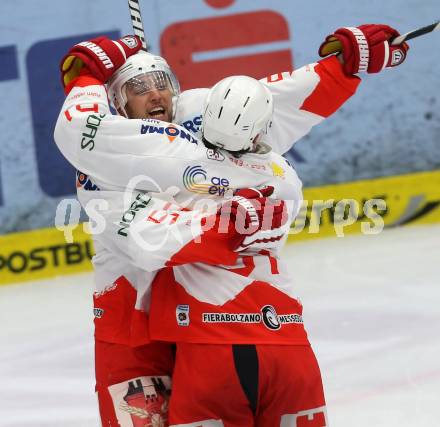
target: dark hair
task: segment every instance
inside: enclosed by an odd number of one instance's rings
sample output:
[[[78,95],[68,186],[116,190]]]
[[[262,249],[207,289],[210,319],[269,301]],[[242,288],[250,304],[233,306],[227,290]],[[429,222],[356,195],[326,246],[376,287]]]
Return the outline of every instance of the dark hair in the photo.
[[[215,151],[217,151],[220,147],[217,146],[209,142],[206,138],[202,136],[202,141],[206,148],[211,149]],[[245,149],[237,151],[233,151],[225,150],[236,158],[238,158],[242,156],[244,154],[250,151],[250,149]]]
[[[210,149],[217,150],[219,147],[211,143],[203,136],[202,137],[202,141],[206,148]]]

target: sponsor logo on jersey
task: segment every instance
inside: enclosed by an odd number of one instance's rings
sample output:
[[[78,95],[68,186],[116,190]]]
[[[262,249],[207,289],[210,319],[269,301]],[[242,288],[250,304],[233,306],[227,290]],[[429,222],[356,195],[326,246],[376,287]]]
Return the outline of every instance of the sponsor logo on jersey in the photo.
[[[191,132],[192,134],[197,135],[200,130],[202,122],[202,115],[198,115],[200,116],[196,116],[192,119],[187,120],[182,123],[182,126],[187,130]]]
[[[207,149],[207,157],[208,159],[217,161],[222,162],[225,160],[225,156],[218,150],[214,149]]]
[[[82,90],[82,91],[71,94],[67,98],[65,104],[69,104],[78,100],[86,96],[89,97],[94,97],[102,99],[103,98],[101,94],[101,93],[88,90]],[[89,110],[87,111],[98,112],[99,110],[99,105],[97,104],[85,103],[87,104],[79,104],[75,105],[75,107],[78,111],[83,112],[84,112],[82,106],[83,105],[92,105],[93,110]],[[83,89],[89,89],[87,88],[74,88],[78,90]],[[70,107],[69,110],[72,108],[74,107]]]
[[[269,329],[273,330],[277,330],[281,328],[281,325],[278,319],[278,317],[274,307],[270,305],[265,305],[261,310],[264,325]]]
[[[141,134],[159,134],[166,135],[171,144],[176,138],[182,139],[194,144],[198,145],[198,141],[189,133],[171,124],[165,127],[159,124],[143,124],[141,127]]]
[[[228,156],[229,160],[237,166],[242,167],[248,168],[248,169],[264,171],[268,169],[267,168],[264,164],[254,163],[249,162],[240,158],[236,158],[232,156]]]
[[[81,149],[87,149],[91,152],[95,146],[95,138],[102,120],[105,116],[105,114],[101,114],[99,115],[95,114],[91,114],[87,117],[86,124],[86,130],[82,134]]]
[[[104,287],[105,288],[99,291],[95,291],[93,294],[94,299],[95,298],[99,298],[110,292],[111,292],[118,288],[119,283],[116,279],[116,281]],[[123,277],[125,276],[120,276]]]
[[[202,313],[202,319],[203,323],[261,323],[262,317],[260,313]]]
[[[274,162],[271,162],[270,165],[271,170],[272,170],[274,178],[275,177],[279,177],[283,179],[285,179],[285,171],[281,166]]]
[[[199,194],[207,194],[220,196],[224,196],[226,191],[230,189],[230,182],[228,178],[212,176],[208,178],[207,172],[200,166],[188,166],[183,173],[183,182],[184,186],[188,191]]]
[[[202,323],[232,323],[255,324],[262,323],[270,330],[276,331],[280,329],[283,324],[302,324],[303,320],[301,315],[297,313],[282,314],[278,315],[275,309],[272,305],[266,305],[261,309],[260,313],[202,313]]]
[[[95,184],[93,182],[89,177],[89,176],[77,170],[76,175],[76,187],[79,188],[83,188],[84,190],[93,191],[100,191],[100,188]]]
[[[181,326],[189,326],[190,321],[189,316],[189,305],[177,305],[176,310],[176,320],[178,325]]]
[[[129,208],[124,214],[119,224],[120,226],[117,233],[118,234],[124,237],[128,236],[128,230],[132,222],[135,218],[137,213],[148,205],[152,198],[146,194],[139,193],[136,198],[132,203]]]

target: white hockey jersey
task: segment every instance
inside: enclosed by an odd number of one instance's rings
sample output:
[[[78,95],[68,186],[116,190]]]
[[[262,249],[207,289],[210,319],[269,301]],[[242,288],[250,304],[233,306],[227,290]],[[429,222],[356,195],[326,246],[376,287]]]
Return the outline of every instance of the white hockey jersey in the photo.
[[[109,114],[106,94],[102,86],[88,86],[74,88],[67,98],[56,126],[55,137],[57,144],[70,163],[80,170],[77,183],[79,197],[92,219],[96,212],[95,198],[106,200],[109,207],[100,213],[108,227],[103,233],[94,235],[96,255],[93,261],[95,267],[97,292],[95,296],[96,337],[108,341],[136,345],[148,342],[145,314],[148,307],[150,285],[156,270],[164,266],[193,261],[185,255],[194,253],[194,247],[179,258],[177,254],[201,232],[200,223],[192,220],[190,230],[185,225],[191,213],[180,211],[179,220],[175,220],[176,210],[183,206],[192,209],[200,197],[218,199],[229,189],[261,185],[275,184],[277,197],[291,200],[291,212],[295,213],[301,199],[301,185],[295,173],[282,158],[272,153],[265,155],[250,154],[238,159],[225,152],[208,150],[191,133],[199,121],[203,98],[206,94],[205,90],[188,91],[181,95],[178,105],[176,118],[182,122],[184,128],[156,121],[129,120]],[[278,141],[277,149],[282,152],[289,148],[293,142],[326,116],[307,111],[316,103],[316,109],[331,113],[353,94],[358,80],[344,76],[338,62],[326,60],[296,71],[269,78],[268,83],[275,96],[275,113],[271,141]],[[228,263],[236,263],[234,270],[213,268],[206,264],[193,264],[175,268],[172,274],[179,274],[179,284],[205,302],[220,306],[256,280],[268,280],[290,298],[289,303],[297,304],[292,294],[291,281],[281,273],[272,256],[252,257],[269,260],[269,269],[262,266],[254,270],[255,275],[242,275],[238,281],[240,267],[249,264],[249,254],[238,260],[228,259]],[[204,286],[202,294],[194,289],[218,271],[222,271],[230,287],[217,293]],[[296,321],[290,325],[301,325],[299,304],[291,314]],[[319,101],[324,94],[333,94],[325,109]],[[172,237],[163,245],[163,230]],[[218,263],[229,255],[215,254]],[[171,311],[173,323],[177,325],[175,308]],[[156,192],[150,202],[145,191]],[[139,250],[139,236],[147,247]],[[276,269],[279,280],[269,279]],[[209,262],[204,254],[199,253],[205,263]],[[171,202],[166,198],[177,192]],[[175,340],[169,336],[156,336],[160,338]],[[300,341],[306,340],[305,333],[300,336]],[[172,328],[167,328],[167,334],[173,334]],[[154,241],[154,236],[158,237],[160,244]]]

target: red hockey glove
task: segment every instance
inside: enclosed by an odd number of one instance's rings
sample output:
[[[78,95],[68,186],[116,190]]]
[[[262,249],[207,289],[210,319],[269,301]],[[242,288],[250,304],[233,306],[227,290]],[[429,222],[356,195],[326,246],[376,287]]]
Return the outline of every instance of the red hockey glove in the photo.
[[[346,27],[336,30],[334,34],[329,35],[321,45],[318,53],[322,57],[335,53],[341,53],[344,61],[343,68],[345,73],[349,75],[355,74],[359,72],[378,73],[385,68],[400,65],[405,59],[409,46],[405,43],[395,46],[391,46],[389,41],[400,35],[398,31],[386,25],[374,24],[368,24],[357,27]]]
[[[250,188],[239,190],[235,193],[234,197],[224,203],[217,214],[219,219],[218,226],[219,233],[227,232],[233,235],[231,239],[231,248],[234,250],[240,250],[256,243],[268,243],[272,244],[282,238],[285,232],[281,227],[287,223],[287,210],[284,200],[279,200],[269,199],[269,196],[274,192],[274,187],[266,187],[262,189],[256,189]],[[259,237],[256,233],[262,233]]]
[[[99,37],[89,41],[82,42],[73,46],[68,53],[62,60],[60,65],[62,76],[62,82],[64,87],[68,86],[81,72],[85,66],[89,71],[91,76],[104,83],[108,80],[117,69],[123,65],[126,59],[136,53],[141,49],[142,45],[139,37],[127,35],[115,41],[111,40],[104,36]]]

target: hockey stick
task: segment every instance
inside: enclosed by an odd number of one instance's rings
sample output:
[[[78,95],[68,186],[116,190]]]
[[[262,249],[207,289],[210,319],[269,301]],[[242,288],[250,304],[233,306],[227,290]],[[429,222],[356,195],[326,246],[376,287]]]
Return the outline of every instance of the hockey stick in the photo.
[[[408,40],[421,36],[440,29],[440,21],[438,21],[433,24],[411,31],[405,34],[399,36],[394,39],[391,43],[391,45],[397,45],[402,43]]]
[[[132,24],[134,34],[138,36],[142,42],[143,50],[148,51],[148,46],[145,38],[145,34],[143,26],[142,18],[140,9],[139,0],[128,0],[128,3]]]

